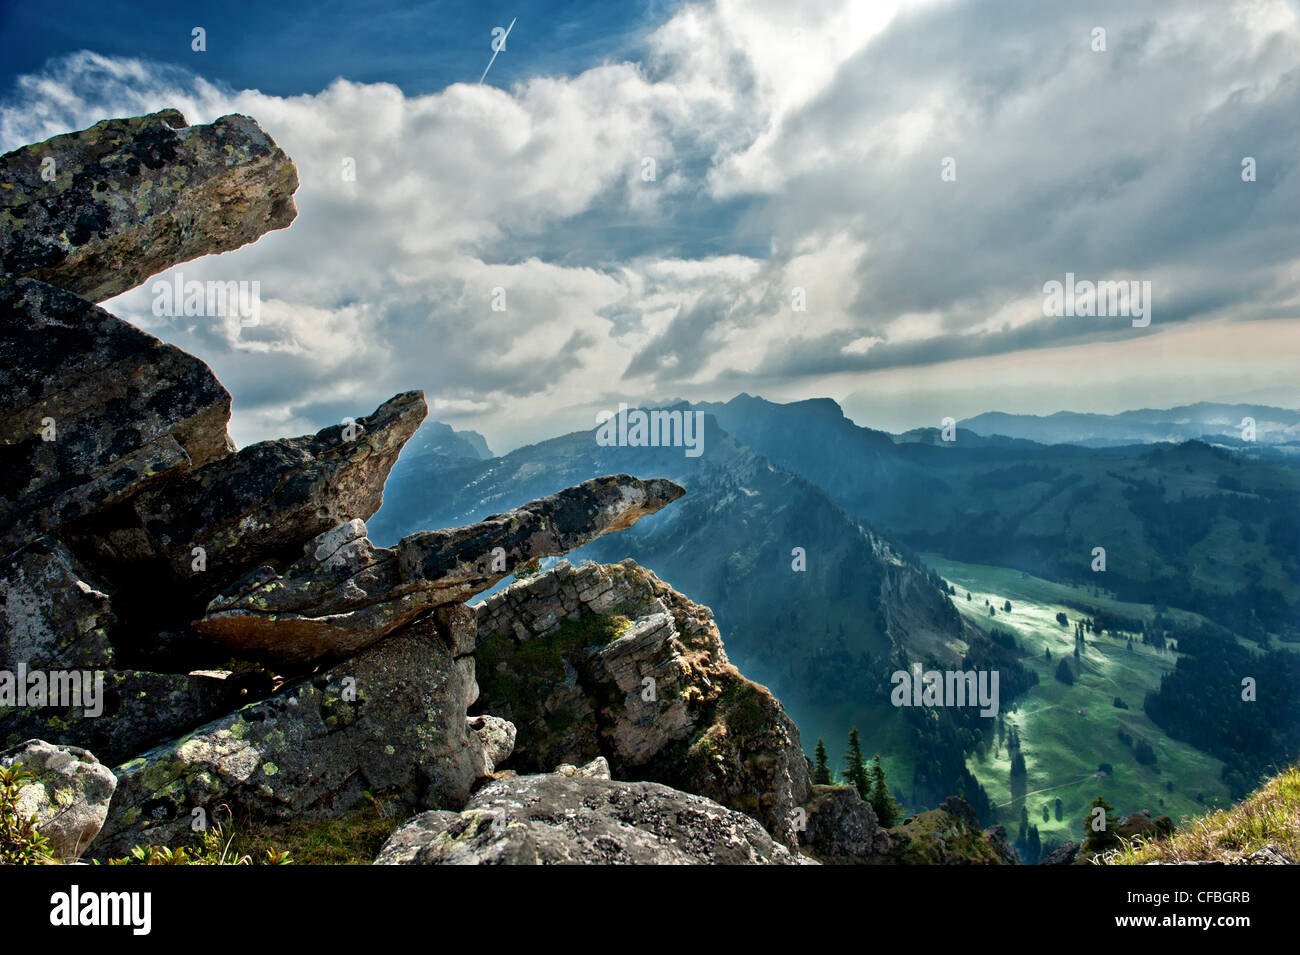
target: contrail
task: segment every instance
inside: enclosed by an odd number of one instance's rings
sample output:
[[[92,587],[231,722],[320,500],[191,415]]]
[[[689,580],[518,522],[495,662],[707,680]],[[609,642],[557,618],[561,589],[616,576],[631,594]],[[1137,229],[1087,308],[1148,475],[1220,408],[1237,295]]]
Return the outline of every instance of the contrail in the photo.
[[[498,54],[505,46],[505,42],[518,17],[512,19],[511,23],[501,38],[499,46],[495,46],[493,55],[480,78],[479,84],[481,85],[495,59]]]

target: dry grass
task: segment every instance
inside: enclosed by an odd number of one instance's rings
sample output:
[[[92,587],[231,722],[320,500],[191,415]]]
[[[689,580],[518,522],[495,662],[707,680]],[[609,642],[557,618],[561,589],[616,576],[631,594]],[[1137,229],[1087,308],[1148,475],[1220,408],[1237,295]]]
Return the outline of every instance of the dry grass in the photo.
[[[1187,822],[1170,837],[1148,842],[1127,844],[1107,859],[1108,864],[1138,865],[1157,861],[1165,863],[1204,861],[1239,862],[1242,857],[1270,844],[1280,848],[1293,858],[1300,859],[1300,767],[1292,767],[1268,782],[1240,804]]]

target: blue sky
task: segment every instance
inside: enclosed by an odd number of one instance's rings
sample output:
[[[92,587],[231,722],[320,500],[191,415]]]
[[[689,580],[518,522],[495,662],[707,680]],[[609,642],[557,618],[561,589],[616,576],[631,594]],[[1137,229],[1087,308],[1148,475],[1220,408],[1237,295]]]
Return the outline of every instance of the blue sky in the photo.
[[[409,94],[431,93],[457,82],[478,79],[491,56],[491,29],[517,21],[505,51],[494,63],[486,81],[502,86],[536,74],[571,74],[609,58],[634,57],[646,32],[666,17],[675,4],[634,0],[628,2],[511,0],[507,2],[338,2],[264,2],[260,0],[204,3],[79,0],[44,4],[4,3],[0,8],[0,83],[7,89],[19,75],[37,72],[48,59],[86,48],[110,56],[140,58],[195,69],[210,79],[279,96],[318,92],[339,75],[360,83],[393,82]],[[200,25],[207,31],[207,53],[191,51],[191,30]]]
[[[989,411],[1113,411],[1212,400],[1250,400],[1295,407],[1300,325],[1300,5],[1293,0],[1052,3],[1026,0],[709,0],[705,3],[139,4],[7,5],[0,17],[0,151],[113,117],[177,107],[195,124],[235,111],[254,116],[296,161],[302,182],[295,225],[239,250],[181,265],[161,278],[260,282],[263,322],[248,329],[235,316],[155,317],[149,283],[106,304],[115,313],[209,361],[236,399],[232,431],[238,442],[305,432],[372,409],[396,391],[424,388],[436,418],[485,433],[495,450],[593,424],[599,410],[670,399],[723,400],[743,391],[779,400],[832,396],[860,423],[896,431]],[[1152,321],[1045,314],[1043,285],[1070,274],[1093,281],[1151,282]],[[482,87],[494,26],[517,23]],[[207,52],[190,51],[191,27],[207,29]],[[499,288],[509,307],[490,308]]]

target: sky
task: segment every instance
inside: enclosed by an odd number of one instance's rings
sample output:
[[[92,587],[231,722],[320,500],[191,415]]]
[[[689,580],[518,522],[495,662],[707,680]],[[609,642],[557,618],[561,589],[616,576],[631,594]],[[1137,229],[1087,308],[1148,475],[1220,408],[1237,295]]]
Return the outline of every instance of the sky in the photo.
[[[195,125],[232,112],[251,114],[298,164],[297,222],[239,250],[183,264],[160,278],[260,282],[261,323],[242,328],[238,316],[155,317],[152,281],[105,304],[114,313],[206,360],[233,394],[236,442],[312,432],[415,387],[427,392],[432,418],[484,433],[495,452],[593,424],[598,410],[670,400],[725,400],[742,391],[776,400],[834,397],[859,424],[897,431],[984,412],[1116,411],[1221,399],[1300,407],[1300,4],[1295,0],[1051,4],[1035,0],[882,2],[380,3],[121,3],[0,5],[0,151],[117,117],[176,107]],[[1136,327],[1126,316],[1046,315],[1043,286],[1070,274],[1092,281],[1150,282],[1150,325]],[[494,34],[516,22],[481,85]],[[206,50],[192,49],[193,28],[204,28]]]

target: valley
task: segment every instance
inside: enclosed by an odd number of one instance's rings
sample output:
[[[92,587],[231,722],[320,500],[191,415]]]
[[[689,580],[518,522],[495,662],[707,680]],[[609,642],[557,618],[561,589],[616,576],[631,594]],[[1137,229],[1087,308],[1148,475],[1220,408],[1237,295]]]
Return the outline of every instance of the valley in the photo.
[[[1003,712],[1005,725],[1017,729],[1027,770],[1026,777],[1011,779],[1011,754],[1004,740],[969,759],[967,764],[991,798],[1000,821],[1013,836],[1019,828],[1022,807],[1027,809],[1030,825],[1037,825],[1043,846],[1079,838],[1088,805],[1100,793],[1123,814],[1143,809],[1178,820],[1229,803],[1229,791],[1220,778],[1222,762],[1168,736],[1141,710],[1145,694],[1158,689],[1161,676],[1173,669],[1178,653],[1120,639],[1088,634],[1072,687],[1055,679],[1054,672],[1062,657],[1073,659],[1073,627],[1084,604],[1128,618],[1149,618],[1155,611],[1151,605],[1127,603],[1085,587],[1056,583],[1009,569],[956,562],[925,553],[924,561],[959,591],[953,599],[964,619],[983,629],[1000,628],[1012,632],[1025,651],[1022,661],[1037,671],[1040,682]],[[1155,765],[1141,765],[1116,733],[1122,730],[1135,740],[1147,739],[1156,754]],[[1165,615],[1182,623],[1198,622],[1196,615],[1172,609]],[[1095,775],[1103,762],[1114,768],[1107,776]],[[1061,626],[1056,614],[1065,613],[1070,625]],[[989,616],[986,600],[997,608],[996,616]],[[1116,697],[1128,704],[1127,710],[1114,706]],[[1001,610],[1007,600],[1013,605],[1010,614]],[[1055,800],[1062,801],[1059,819]]]

